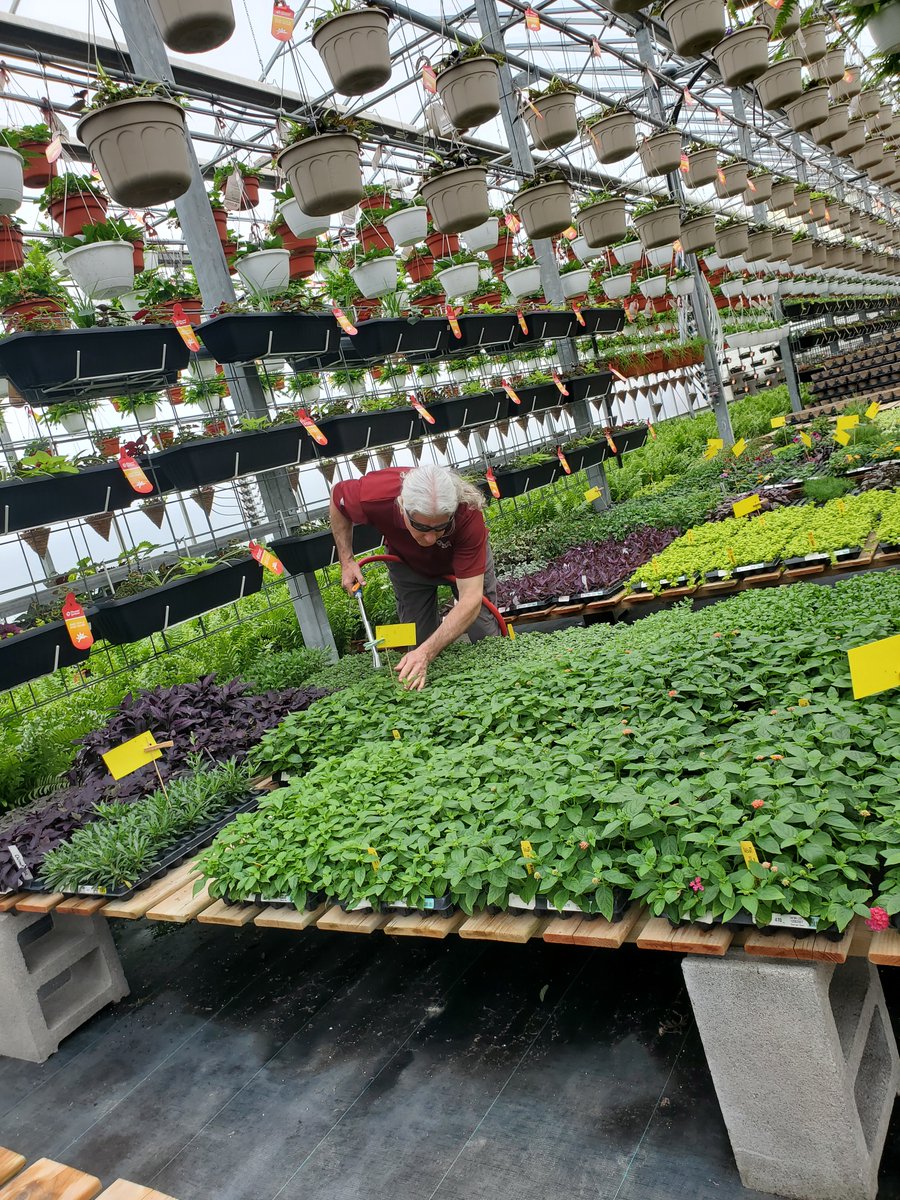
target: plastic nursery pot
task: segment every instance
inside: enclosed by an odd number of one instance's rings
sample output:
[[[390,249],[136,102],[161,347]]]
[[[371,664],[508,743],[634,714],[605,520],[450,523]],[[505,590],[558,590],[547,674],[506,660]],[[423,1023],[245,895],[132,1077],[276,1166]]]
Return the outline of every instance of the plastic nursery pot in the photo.
[[[17,151],[9,148],[1,148],[0,153],[0,214],[9,215],[16,211],[22,204],[24,183],[22,158]]]
[[[132,289],[134,284],[134,246],[128,241],[109,241],[82,245],[64,254],[62,258],[66,268],[79,288],[88,296],[97,300],[110,299],[124,294]]]
[[[771,257],[773,248],[772,239],[772,233],[768,231],[762,231],[748,235],[748,247],[743,256],[749,261],[756,261]]]
[[[674,130],[661,132],[645,139],[638,149],[645,175],[652,177],[671,173],[679,168],[681,159],[681,133]]]
[[[768,206],[773,211],[785,210],[793,206],[795,195],[795,184],[791,181],[773,183]]]
[[[519,268],[506,272],[504,276],[504,282],[515,300],[520,297],[529,295],[539,290],[541,286],[541,276],[540,267],[536,265]]]
[[[46,158],[47,142],[22,142],[17,149],[24,159],[23,178],[25,188],[41,189],[47,186],[57,172],[56,163],[49,163]]]
[[[478,290],[480,269],[479,264],[474,262],[455,265],[435,273],[435,278],[448,298],[460,297],[472,295]]]
[[[632,287],[631,272],[626,272],[615,276],[610,276],[602,280],[602,287],[605,294],[608,298],[614,300],[619,299],[623,299],[630,294]]]
[[[413,245],[423,240],[427,232],[427,212],[423,205],[412,205],[384,217],[384,226],[394,246],[406,246]]]
[[[35,297],[26,300],[22,300],[3,308],[2,313],[7,332],[13,332],[21,328],[24,323],[40,320],[43,327],[47,329],[65,329],[70,324],[64,308],[57,300],[50,298]]]
[[[332,84],[337,92],[350,96],[363,95],[384,85],[391,77],[391,63],[388,42],[388,16],[384,9],[365,7],[341,13],[318,26],[311,37],[313,47],[319,53]]]
[[[804,63],[809,64],[815,63],[824,58],[827,52],[827,45],[828,25],[823,21],[814,21],[805,27],[801,27],[793,36],[791,46],[792,53],[801,58]]]
[[[113,103],[82,118],[77,127],[77,135],[87,148],[101,175],[112,198],[125,207],[147,207],[180,197],[190,188],[192,173],[184,108],[174,101],[156,97],[139,97]]]
[[[721,168],[721,175],[717,172],[715,184],[716,194],[721,198],[731,197],[741,195],[747,187],[748,181],[748,164],[744,162],[737,162]]]
[[[555,180],[532,187],[519,192],[515,202],[517,212],[523,223],[526,232],[530,239],[555,236],[572,224],[571,191],[569,183],[563,180]]]
[[[374,299],[396,291],[398,284],[397,261],[395,256],[389,255],[361,264],[351,269],[350,273],[353,281],[365,298]]]
[[[667,277],[663,273],[638,282],[638,287],[642,294],[647,298],[658,298],[665,294],[667,286]]]
[[[575,92],[560,92],[555,94],[546,95],[526,103],[524,113],[530,136],[534,147],[540,150],[551,150],[566,145],[577,136],[578,126],[575,97]]]
[[[295,198],[290,198],[281,202],[280,209],[281,215],[291,232],[296,238],[303,239],[313,238],[328,232],[330,221],[330,213],[324,219],[321,215],[313,216],[305,212]]]
[[[623,160],[637,151],[637,137],[635,116],[630,112],[617,112],[609,115],[591,123],[587,128],[587,136],[599,164],[610,164]]]
[[[49,207],[49,213],[51,217],[61,229],[63,236],[74,236],[80,233],[86,225],[101,223],[105,220],[108,203],[105,196],[101,196],[90,193],[73,192],[52,202]]]
[[[826,87],[822,86],[810,89],[797,99],[785,103],[784,108],[785,113],[793,129],[799,133],[805,132],[822,123],[828,118],[828,92]]]
[[[453,65],[438,73],[436,83],[438,96],[451,123],[458,129],[470,129],[495,117],[500,112],[500,83],[498,65],[494,59],[486,55],[467,59]]]
[[[712,245],[715,239],[715,218],[711,215],[698,217],[683,223],[681,227],[680,239],[685,253],[696,253],[703,250]]]
[[[405,262],[405,269],[411,281],[415,284],[431,277],[434,273],[434,257],[430,254],[410,257]]]
[[[802,240],[794,243],[792,251],[789,259],[790,265],[803,265],[809,262],[813,256],[814,247],[812,242],[808,240]]]
[[[235,21],[231,0],[149,0],[149,7],[166,45],[172,50],[182,53],[199,53],[215,49],[225,43],[234,31]]]
[[[765,173],[748,179],[748,185],[743,194],[744,203],[749,206],[767,202],[771,196],[774,179],[770,173]]]
[[[780,109],[803,94],[803,83],[801,75],[802,62],[800,58],[789,58],[776,63],[757,79],[755,85],[762,107],[768,111]]]
[[[862,117],[867,117],[872,116],[878,113],[881,107],[881,95],[877,88],[872,88],[861,91],[856,101],[855,107],[857,116]]]
[[[668,282],[668,289],[671,294],[677,297],[681,297],[693,294],[695,287],[695,281],[693,277],[687,276],[676,278],[670,278]]]
[[[846,134],[849,122],[849,107],[847,103],[830,105],[826,120],[813,129],[813,136],[817,144],[832,146],[836,140]]]
[[[589,268],[585,267],[566,272],[560,275],[560,281],[564,297],[569,300],[587,293],[591,280],[591,272]]]
[[[839,47],[828,51],[823,57],[812,65],[810,71],[810,77],[829,85],[839,83],[843,78],[845,71],[844,51]]]
[[[500,238],[498,217],[489,217],[488,219],[470,229],[460,231],[462,240],[468,250],[473,251],[491,250],[497,247]]]
[[[652,212],[633,217],[632,223],[645,250],[666,245],[670,245],[680,237],[680,210],[677,204],[661,206]]]
[[[768,30],[762,25],[752,25],[737,30],[714,46],[712,52],[724,82],[727,86],[736,87],[756,79],[768,69]]]
[[[350,133],[327,133],[304,139],[287,147],[277,157],[277,165],[286,175],[302,210],[314,218],[342,211],[356,204],[363,195],[363,183],[359,155],[359,140]]]
[[[588,248],[597,249],[621,240],[626,234],[627,216],[624,198],[615,198],[594,204],[580,211],[577,218],[578,227]]]
[[[714,182],[717,176],[718,167],[717,162],[717,149],[712,148],[693,151],[688,156],[688,168],[684,175],[685,182],[688,187],[695,189]]]
[[[725,35],[725,8],[721,0],[671,0],[662,9],[661,18],[666,27],[675,52],[680,55],[695,55],[714,47]]]
[[[237,263],[237,272],[248,288],[261,295],[275,294],[286,289],[290,280],[290,252],[283,249],[269,249],[255,252],[240,259]]]
[[[0,272],[4,272],[19,269],[24,263],[24,247],[22,230],[14,224],[6,222],[5,218],[0,218]]]
[[[865,122],[861,119],[856,120],[849,120],[845,134],[835,139],[831,144],[832,151],[842,157],[849,157],[864,149],[866,144]]]
[[[435,229],[442,234],[455,234],[483,223],[490,217],[490,208],[485,167],[464,167],[454,169],[423,183],[420,192],[431,216]]]
[[[716,252],[723,258],[737,257],[744,254],[748,247],[749,233],[747,225],[743,224],[737,224],[717,232],[715,239]]]

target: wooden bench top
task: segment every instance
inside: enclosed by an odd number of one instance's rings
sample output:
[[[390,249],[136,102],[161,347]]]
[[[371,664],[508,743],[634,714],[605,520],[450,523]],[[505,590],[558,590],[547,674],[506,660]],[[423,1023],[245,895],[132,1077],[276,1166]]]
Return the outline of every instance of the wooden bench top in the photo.
[[[0,1200],[92,1200],[100,1193],[102,1186],[100,1180],[68,1166],[43,1158],[28,1167],[0,1189]]]
[[[0,1146],[0,1184],[5,1183],[20,1171],[24,1167],[26,1160],[23,1156]]]
[[[98,1200],[174,1200],[176,1199],[153,1189],[144,1187],[119,1178],[96,1199]]]

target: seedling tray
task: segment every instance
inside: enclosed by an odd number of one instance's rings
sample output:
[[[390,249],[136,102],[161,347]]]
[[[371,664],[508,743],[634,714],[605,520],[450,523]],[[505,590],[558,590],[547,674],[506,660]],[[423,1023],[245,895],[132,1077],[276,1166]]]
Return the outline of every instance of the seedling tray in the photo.
[[[282,357],[302,354],[304,362],[324,364],[325,357],[334,358],[340,347],[341,329],[332,313],[272,313],[227,314],[215,317],[199,326],[196,333],[218,363],[244,363],[271,356]]]
[[[798,556],[785,559],[783,563],[786,570],[796,569],[818,565],[825,565],[830,563],[831,559],[829,554],[816,552],[803,556]]]
[[[539,895],[529,902],[523,901],[519,896],[509,895],[509,909],[496,908],[497,912],[507,911],[512,915],[522,915],[531,912],[543,915],[551,915],[565,919],[574,918],[581,920],[593,920],[602,919],[600,912],[583,910],[572,902],[568,902],[562,910],[553,906],[545,895]],[[629,893],[615,886],[613,890],[614,901],[613,914],[611,919],[613,923],[620,921],[629,907],[630,902]]]
[[[763,574],[769,573],[777,569],[780,564],[780,560],[776,559],[768,562],[749,564],[735,567],[733,571],[734,577],[741,579],[748,578]]]

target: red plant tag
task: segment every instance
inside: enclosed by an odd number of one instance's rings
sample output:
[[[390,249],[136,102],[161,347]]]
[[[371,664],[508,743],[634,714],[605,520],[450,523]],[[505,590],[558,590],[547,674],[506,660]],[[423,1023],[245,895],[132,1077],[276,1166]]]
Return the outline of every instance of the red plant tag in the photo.
[[[180,303],[176,303],[173,307],[173,322],[183,341],[192,352],[198,352],[200,348],[200,343]]]
[[[557,456],[562,466],[564,471],[567,475],[571,474],[571,468],[563,451],[561,446],[558,445],[556,449]]]
[[[530,333],[528,327],[524,313],[521,309],[517,311],[517,319],[521,330],[526,336]]]
[[[340,307],[333,307],[332,311],[340,327],[349,335],[355,335],[358,331]]]
[[[132,489],[141,494],[148,494],[153,492],[153,486],[143,470],[134,457],[123,448],[119,454],[118,463]]]
[[[600,58],[602,55],[602,47],[600,42],[597,37],[592,37],[591,42],[591,54],[593,58]]]
[[[85,616],[83,607],[78,602],[73,592],[69,592],[66,596],[62,608],[62,614],[71,642],[76,649],[86,651],[90,648],[94,641],[90,626]]]
[[[614,455],[618,453],[616,445],[612,437],[611,429],[608,427],[604,429],[604,435],[611,451]]]
[[[489,467],[485,476],[488,483],[491,494],[495,499],[499,499],[501,495],[499,487],[494,473],[493,468]]]
[[[421,417],[427,422],[431,424],[435,424],[435,419],[427,410],[414,394],[410,394],[410,401],[412,406],[417,413]]]
[[[689,159],[687,154],[683,152],[681,155],[679,170],[685,174],[689,172]]]
[[[607,364],[610,371],[615,376],[620,380],[627,383],[627,377],[618,370],[612,363],[608,362]]]
[[[578,236],[577,229],[573,226],[569,226],[563,231],[562,236],[566,237],[569,240],[574,240]]]
[[[585,326],[586,322],[582,314],[580,305],[574,300],[572,304],[572,309],[579,324]]]
[[[437,90],[435,69],[428,62],[422,66],[422,82],[424,90],[430,94],[436,94]]]
[[[536,32],[541,30],[541,22],[539,12],[530,7],[525,10],[525,19],[526,27],[529,31]]]
[[[520,398],[510,384],[505,380],[501,378],[501,385],[510,399],[516,404],[521,404]]]
[[[445,315],[447,316],[448,322],[456,339],[462,339],[462,332],[457,318],[462,311],[461,307],[458,309],[448,304],[445,307]]]
[[[305,409],[301,408],[296,413],[297,418],[313,439],[320,445],[328,445],[327,439]]]
[[[688,88],[683,89],[683,98],[686,106],[691,107],[696,105],[696,101],[691,94]]]
[[[569,391],[564,382],[555,370],[552,374],[553,380],[557,388],[562,395],[567,396],[569,395]]]
[[[280,560],[270,551],[252,539],[248,545],[249,550],[252,558],[261,564],[264,568],[277,576],[284,575],[284,567]]]
[[[513,213],[507,213],[504,218],[504,223],[512,234],[517,234],[521,227],[521,223],[518,217]]]
[[[277,40],[284,42],[290,41],[293,35],[294,27],[294,12],[289,6],[279,0],[275,0],[273,7],[271,30],[272,36]]]

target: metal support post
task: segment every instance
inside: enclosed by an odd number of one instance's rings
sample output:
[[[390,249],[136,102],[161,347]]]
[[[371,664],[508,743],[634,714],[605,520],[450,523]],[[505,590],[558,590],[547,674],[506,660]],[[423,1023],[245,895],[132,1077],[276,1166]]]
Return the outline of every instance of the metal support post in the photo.
[[[300,575],[287,576],[287,585],[306,645],[323,649],[333,662],[338,660],[338,653],[317,579],[314,573],[305,573]]]

